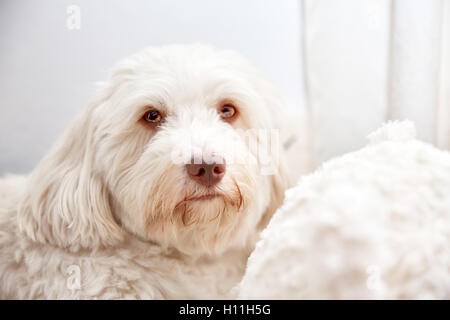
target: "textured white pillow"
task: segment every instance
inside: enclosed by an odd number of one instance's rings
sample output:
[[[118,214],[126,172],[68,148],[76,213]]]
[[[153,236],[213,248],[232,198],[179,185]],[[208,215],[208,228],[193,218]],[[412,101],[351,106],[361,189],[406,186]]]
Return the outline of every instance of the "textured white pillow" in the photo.
[[[414,139],[415,129],[411,121],[389,123],[369,136],[370,144],[365,148],[326,162],[315,172],[301,178],[298,185],[288,191],[285,203],[274,216],[249,260],[245,276],[238,288],[240,299],[357,299],[450,298],[450,153]]]

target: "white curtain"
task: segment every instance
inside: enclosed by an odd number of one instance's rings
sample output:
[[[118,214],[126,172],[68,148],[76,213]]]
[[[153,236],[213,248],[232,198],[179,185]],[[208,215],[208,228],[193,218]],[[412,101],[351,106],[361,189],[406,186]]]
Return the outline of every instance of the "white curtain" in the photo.
[[[303,0],[304,50],[305,79],[307,90],[307,103],[312,120],[311,131],[314,164],[316,165],[329,158],[358,148],[365,144],[365,136],[384,122],[391,119],[412,119],[416,124],[419,138],[443,148],[450,148],[450,0]]]
[[[436,144],[440,147],[450,149],[450,1],[448,0],[443,1],[442,13],[441,46],[440,65],[439,84],[438,107],[436,115],[436,123],[437,127],[436,134]]]

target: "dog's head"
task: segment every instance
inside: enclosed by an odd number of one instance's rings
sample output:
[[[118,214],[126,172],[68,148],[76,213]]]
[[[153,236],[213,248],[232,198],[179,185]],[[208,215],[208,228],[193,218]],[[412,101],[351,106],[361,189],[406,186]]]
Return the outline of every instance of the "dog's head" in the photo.
[[[72,125],[31,175],[26,195],[20,207],[18,216],[20,229],[34,240],[72,249],[115,245],[131,234],[189,254],[218,254],[229,248],[246,246],[258,229],[265,225],[273,212],[281,203],[287,183],[283,170],[280,141],[275,122],[282,107],[271,87],[240,57],[232,52],[216,50],[207,46],[193,45],[150,48],[125,60],[115,68],[109,80],[100,86],[96,99]]]

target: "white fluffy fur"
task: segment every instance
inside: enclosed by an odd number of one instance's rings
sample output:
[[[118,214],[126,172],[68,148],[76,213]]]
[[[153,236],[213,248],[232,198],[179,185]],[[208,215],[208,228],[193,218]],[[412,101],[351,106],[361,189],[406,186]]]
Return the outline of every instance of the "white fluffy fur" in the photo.
[[[409,122],[389,123],[368,137],[372,143],[363,149],[329,161],[313,174],[302,177],[298,185],[288,191],[284,205],[277,211],[249,259],[246,273],[239,287],[239,297],[243,299],[279,298],[294,299],[420,299],[424,298],[441,299],[450,299],[450,154],[414,139],[414,126]]]
[[[200,45],[149,48],[125,60],[116,67],[108,81],[100,85],[95,99],[72,124],[29,177],[10,176],[0,181],[0,298],[229,298],[229,289],[238,282],[243,273],[247,257],[259,232],[282,201],[287,182],[281,161],[275,175],[261,175],[260,164],[227,163],[227,173],[217,188],[224,196],[206,201],[183,201],[187,198],[202,196],[207,191],[187,178],[184,165],[171,162],[172,151],[188,145],[196,150],[227,156],[231,151],[229,142],[235,138],[239,156],[253,155],[246,142],[235,133],[237,129],[268,129],[278,127],[276,122],[282,106],[272,88],[237,54]],[[156,107],[167,114],[166,122],[157,130],[149,129],[139,121],[148,106]],[[222,121],[215,110],[222,100],[235,102],[239,110],[239,118],[231,124]],[[75,275],[74,268],[80,270],[80,289],[69,285]]]

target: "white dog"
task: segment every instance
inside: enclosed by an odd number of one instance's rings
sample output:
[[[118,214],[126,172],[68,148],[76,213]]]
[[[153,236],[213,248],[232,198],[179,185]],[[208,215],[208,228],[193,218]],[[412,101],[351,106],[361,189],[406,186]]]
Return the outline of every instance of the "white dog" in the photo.
[[[127,59],[118,65],[107,82],[101,85],[93,102],[74,122],[29,177],[11,176],[0,181],[0,297],[25,299],[57,298],[225,298],[242,277],[247,258],[261,230],[281,203],[288,183],[280,157],[272,157],[273,162],[261,161],[261,148],[268,141],[259,134],[274,131],[282,106],[272,88],[237,54],[200,45],[150,48]],[[259,129],[258,134],[248,133],[249,129]]]

